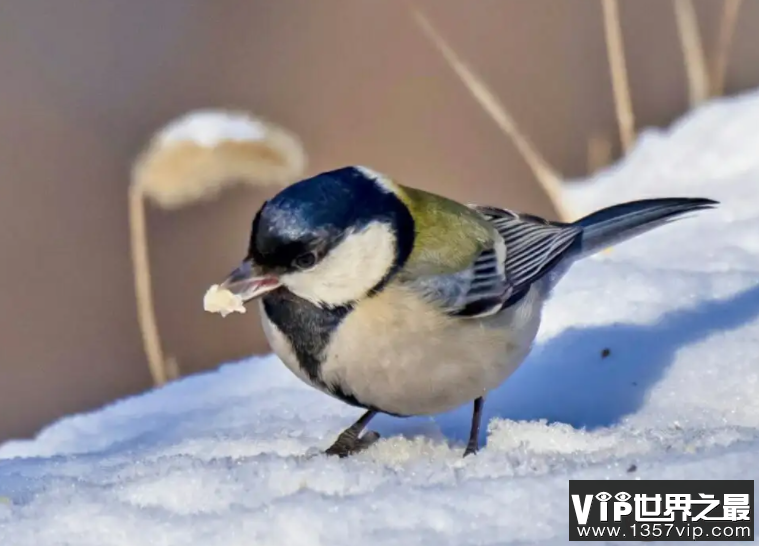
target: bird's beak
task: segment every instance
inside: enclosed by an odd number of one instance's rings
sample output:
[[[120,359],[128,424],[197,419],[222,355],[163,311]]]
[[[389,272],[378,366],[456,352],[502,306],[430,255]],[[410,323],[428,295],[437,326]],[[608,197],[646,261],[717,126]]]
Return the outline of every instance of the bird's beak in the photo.
[[[281,282],[276,276],[270,275],[262,274],[259,268],[250,260],[246,260],[236,269],[221,283],[220,288],[228,290],[241,298],[245,302],[259,297],[281,286]]]

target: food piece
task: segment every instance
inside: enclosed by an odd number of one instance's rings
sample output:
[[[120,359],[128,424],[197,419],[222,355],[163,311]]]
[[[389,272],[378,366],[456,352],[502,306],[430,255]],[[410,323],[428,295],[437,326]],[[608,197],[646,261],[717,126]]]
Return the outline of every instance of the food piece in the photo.
[[[242,298],[238,295],[233,293],[227,289],[221,288],[215,284],[210,287],[205,294],[203,302],[205,311],[213,313],[219,313],[224,317],[234,312],[245,313],[246,311]]]

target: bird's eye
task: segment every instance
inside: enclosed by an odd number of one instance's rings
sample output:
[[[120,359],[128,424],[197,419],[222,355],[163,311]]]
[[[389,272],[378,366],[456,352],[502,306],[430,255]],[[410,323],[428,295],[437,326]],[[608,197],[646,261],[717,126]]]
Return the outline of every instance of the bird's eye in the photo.
[[[315,264],[317,259],[315,252],[307,252],[296,257],[293,263],[296,268],[303,270],[312,268]]]

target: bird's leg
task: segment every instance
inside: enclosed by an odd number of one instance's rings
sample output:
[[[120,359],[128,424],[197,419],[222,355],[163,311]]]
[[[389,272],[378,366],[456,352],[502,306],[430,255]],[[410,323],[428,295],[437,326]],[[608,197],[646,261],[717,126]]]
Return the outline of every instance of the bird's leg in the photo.
[[[470,431],[470,435],[467,446],[464,453],[464,457],[476,453],[479,449],[479,435],[482,412],[484,404],[484,397],[478,397],[474,402],[472,418]]]
[[[371,431],[367,432],[363,437],[359,438],[359,435],[377,413],[375,410],[367,410],[355,423],[340,434],[336,440],[324,453],[328,455],[336,455],[342,458],[352,455],[364,450],[377,441],[381,437],[378,433]]]

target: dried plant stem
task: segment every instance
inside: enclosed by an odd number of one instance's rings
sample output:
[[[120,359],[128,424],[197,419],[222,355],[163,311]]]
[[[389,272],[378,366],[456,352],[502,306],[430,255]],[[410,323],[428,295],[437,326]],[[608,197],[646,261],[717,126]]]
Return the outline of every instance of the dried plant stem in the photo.
[[[713,60],[710,79],[711,85],[711,94],[715,97],[721,96],[724,92],[724,88],[725,76],[734,34],[736,26],[738,14],[742,4],[742,0],[723,0],[722,15],[717,40],[715,54]]]
[[[146,201],[139,185],[132,185],[129,190],[129,214],[131,245],[131,251],[138,318],[145,351],[147,357],[150,370],[155,385],[160,386],[167,382],[170,376],[162,350],[157,325],[152,294],[145,212]]]
[[[599,133],[593,133],[588,141],[587,156],[587,163],[588,173],[592,174],[609,165],[612,161],[612,154],[613,150],[611,141],[606,135]]]
[[[619,11],[617,0],[602,0],[606,47],[610,71],[615,104],[616,115],[620,133],[620,138],[623,151],[627,153],[635,142],[635,124],[629,84],[627,72]]]
[[[518,127],[512,117],[481,78],[472,71],[461,58],[448,44],[427,18],[417,9],[411,8],[416,21],[426,36],[435,46],[449,65],[466,86],[470,93],[502,131],[510,138],[532,171],[553,205],[555,210],[561,219],[568,220],[570,216],[561,196],[561,178],[539,153],[534,146]]]
[[[709,98],[709,83],[707,66],[696,13],[692,0],[673,0],[676,21],[684,59],[688,83],[690,108],[696,107]]]

